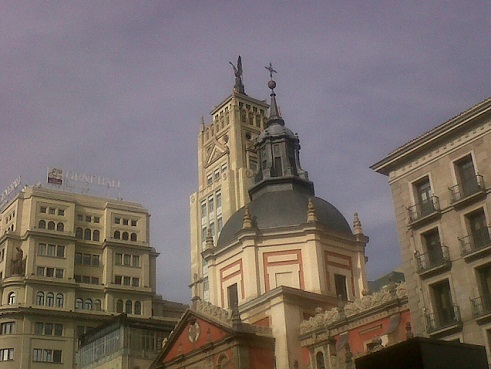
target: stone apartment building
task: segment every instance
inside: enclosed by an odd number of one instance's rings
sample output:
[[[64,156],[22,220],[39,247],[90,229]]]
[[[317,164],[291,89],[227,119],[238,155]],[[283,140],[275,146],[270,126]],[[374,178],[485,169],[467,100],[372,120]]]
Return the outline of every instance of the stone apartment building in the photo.
[[[491,348],[491,241],[490,233],[491,217],[491,99],[489,98],[424,134],[408,142],[371,167],[375,171],[388,176],[393,199],[413,326],[415,334],[477,344],[486,345],[489,355]]]
[[[124,312],[131,320],[133,325],[142,324],[150,320],[161,330],[145,338],[147,343],[132,351],[126,358],[138,360],[144,355],[153,357],[161,345],[162,340],[171,330],[184,310],[182,305],[164,300],[156,294],[156,259],[158,254],[149,242],[149,213],[144,207],[136,203],[71,193],[39,186],[25,187],[1,212],[0,221],[0,368],[52,368],[55,363],[57,368],[75,368],[79,336]],[[85,356],[86,362],[92,359],[93,355]]]

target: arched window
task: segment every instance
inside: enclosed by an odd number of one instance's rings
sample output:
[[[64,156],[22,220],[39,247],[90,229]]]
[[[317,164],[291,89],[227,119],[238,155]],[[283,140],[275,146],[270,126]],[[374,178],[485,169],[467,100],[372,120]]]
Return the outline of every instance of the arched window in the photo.
[[[84,239],[87,240],[91,240],[91,230],[89,229],[85,229],[84,234]]]
[[[132,240],[130,241],[137,241],[137,234],[135,233],[131,233],[130,239]]]
[[[64,230],[64,224],[61,222],[60,221],[57,225],[57,231],[63,232]]]
[[[48,223],[48,230],[55,230],[55,222],[51,221],[49,222]]]
[[[126,314],[132,314],[132,302],[131,300],[127,300],[125,304],[125,310]]]
[[[316,355],[316,359],[317,369],[325,369],[325,365],[324,356],[322,352],[318,352]]]
[[[120,239],[120,232],[119,231],[115,231],[114,234],[114,239]]]
[[[134,307],[134,314],[137,315],[141,315],[141,303],[140,301],[136,301]]]
[[[122,313],[123,311],[123,301],[120,299],[118,299],[116,305],[116,312],[118,313]]]
[[[241,123],[246,123],[246,112],[245,110],[241,110],[240,117]]]
[[[94,310],[97,311],[101,311],[102,306],[101,301],[100,299],[95,299],[94,304]]]
[[[50,293],[47,293],[46,298],[46,306],[51,307],[55,306],[54,305],[54,294],[52,292],[48,292]]]
[[[83,299],[81,298],[77,298],[76,300],[76,304],[75,308],[78,309],[83,309]]]
[[[63,294],[59,293],[58,293],[56,297],[56,307],[62,308],[64,304],[64,299]]]
[[[95,241],[99,241],[100,239],[100,231],[98,230],[94,230],[93,233],[93,240]]]
[[[87,310],[92,310],[92,301],[89,297],[89,299],[86,299],[84,305],[84,309]]]
[[[41,291],[36,294],[36,304],[39,305],[44,305],[45,297],[44,292],[41,292]]]
[[[46,222],[44,220],[40,220],[38,226],[40,229],[45,229],[46,227]]]
[[[8,295],[8,303],[9,305],[13,305],[16,304],[16,293],[14,292],[10,292]]]
[[[83,229],[81,227],[77,227],[76,230],[75,235],[77,239],[82,239],[83,237]]]
[[[123,240],[128,240],[129,238],[128,232],[123,232],[122,237]]]

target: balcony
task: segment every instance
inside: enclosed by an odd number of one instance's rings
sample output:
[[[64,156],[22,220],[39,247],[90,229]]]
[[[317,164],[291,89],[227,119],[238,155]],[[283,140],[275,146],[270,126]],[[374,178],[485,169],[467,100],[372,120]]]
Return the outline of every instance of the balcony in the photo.
[[[483,177],[482,175],[477,175],[470,179],[449,188],[451,195],[451,201],[452,205],[456,206],[460,205],[464,205],[473,200],[477,198],[481,195],[485,193],[485,187]]]
[[[480,256],[490,251],[491,251],[491,245],[490,228],[486,227],[481,230],[481,232],[475,232],[469,235],[463,237],[459,239],[461,250],[461,254],[464,258],[468,259]]]
[[[421,254],[416,252],[415,256],[417,268],[417,272],[421,277],[425,277],[431,274],[440,272],[449,268],[451,264],[448,247],[443,245],[442,245],[426,253]]]
[[[427,332],[428,334],[437,335],[444,332],[460,327],[462,323],[461,321],[460,310],[457,305],[453,305],[447,309],[440,309],[433,313],[425,314]]]
[[[491,294],[486,294],[476,298],[470,299],[472,314],[479,322],[487,318],[491,318]]]
[[[406,210],[408,210],[409,222],[412,226],[423,221],[432,219],[435,216],[440,214],[440,209],[439,200],[437,196],[431,196],[428,200],[411,206]]]

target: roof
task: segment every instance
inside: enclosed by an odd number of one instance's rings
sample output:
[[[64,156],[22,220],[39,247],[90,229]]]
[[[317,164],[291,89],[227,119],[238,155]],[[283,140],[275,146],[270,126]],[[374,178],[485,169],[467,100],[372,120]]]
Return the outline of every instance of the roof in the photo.
[[[396,166],[404,159],[410,157],[413,153],[430,144],[440,140],[444,137],[466,125],[472,120],[473,121],[479,116],[483,115],[491,110],[491,97],[490,97],[462,112],[456,116],[441,124],[396,149],[387,155],[387,157],[372,165],[370,168],[387,176],[394,166]]]
[[[327,228],[342,233],[352,235],[351,229],[347,221],[338,209],[328,202],[322,199],[309,194],[291,190],[281,191],[267,192],[257,198],[249,203],[248,207],[251,218],[255,227],[260,230],[264,230],[285,227],[295,226],[307,223],[307,215],[309,198],[311,198],[315,209],[315,213],[318,223],[325,225]],[[217,247],[221,247],[235,239],[236,235],[243,227],[245,206],[236,212],[227,222],[223,228],[217,243]]]

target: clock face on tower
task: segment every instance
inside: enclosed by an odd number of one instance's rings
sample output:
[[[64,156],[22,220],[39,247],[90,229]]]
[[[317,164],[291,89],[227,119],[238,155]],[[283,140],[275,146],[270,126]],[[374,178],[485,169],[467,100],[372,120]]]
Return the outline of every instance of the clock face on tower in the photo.
[[[197,341],[200,335],[200,327],[198,323],[196,321],[195,323],[190,325],[188,332],[188,335],[189,341],[193,343]]]

